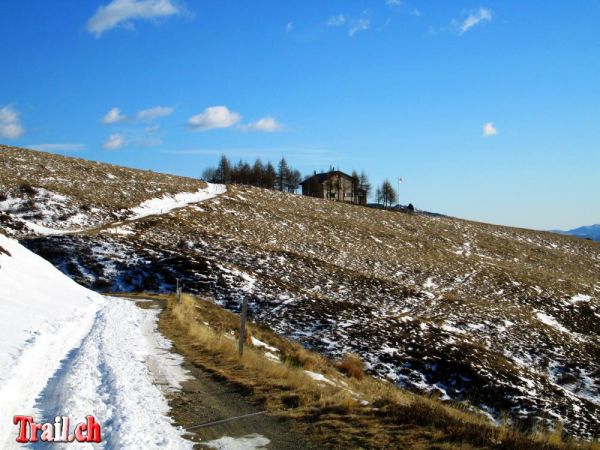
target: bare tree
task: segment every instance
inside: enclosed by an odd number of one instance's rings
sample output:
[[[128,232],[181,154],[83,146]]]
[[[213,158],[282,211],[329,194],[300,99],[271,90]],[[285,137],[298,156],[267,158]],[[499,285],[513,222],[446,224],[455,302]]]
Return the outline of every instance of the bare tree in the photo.
[[[202,180],[213,183],[218,182],[216,178],[216,169],[212,168],[208,168],[203,171],[202,176]]]
[[[216,178],[217,182],[222,183],[231,183],[231,164],[226,156],[223,154],[221,157],[219,164],[216,171]]]
[[[351,177],[352,189],[352,202],[356,204],[360,203],[360,178],[356,170],[353,170],[352,173]]]
[[[302,178],[301,173],[297,170],[291,170],[289,171],[288,180],[288,189],[290,193],[294,193],[297,189],[300,183]]]
[[[369,180],[365,172],[363,170],[360,175],[359,183],[360,185],[360,189],[364,191],[366,197],[367,199],[371,190],[371,186],[369,182]]]
[[[381,204],[383,201],[383,194],[381,188],[382,187],[377,187],[376,192],[376,200],[377,204]]]
[[[284,191],[289,183],[289,175],[290,173],[288,165],[285,159],[286,158],[282,158],[278,164],[277,177],[277,187],[280,191]]]
[[[397,196],[396,192],[393,187],[389,180],[385,180],[382,185],[381,190],[384,207],[391,207],[394,202],[396,202]]]
[[[277,177],[275,169],[269,160],[264,173],[264,179],[263,177],[264,182],[263,187],[267,188],[268,189],[273,189],[275,186]]]
[[[259,187],[264,187],[264,176],[265,168],[260,160],[261,159],[256,159],[256,160],[252,168],[252,184]]]

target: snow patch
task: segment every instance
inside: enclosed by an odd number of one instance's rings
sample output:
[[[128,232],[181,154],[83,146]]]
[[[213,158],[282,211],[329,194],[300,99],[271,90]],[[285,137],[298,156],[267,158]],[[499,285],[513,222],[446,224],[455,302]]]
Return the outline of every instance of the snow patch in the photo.
[[[196,192],[185,192],[172,195],[164,195],[163,197],[147,200],[131,210],[133,217],[129,217],[128,220],[135,220],[153,215],[165,214],[175,209],[184,207],[190,204],[200,202],[217,196],[226,192],[226,185],[207,183],[209,187],[201,189]]]
[[[318,382],[323,382],[328,384],[335,385],[335,383],[327,378],[323,375],[318,373],[307,370],[303,371],[312,379]]]
[[[263,347],[272,352],[280,352],[278,351],[280,350],[275,347],[269,345],[252,336],[251,339],[252,345],[256,347]]]
[[[543,323],[557,330],[567,334],[571,334],[571,332],[566,328],[562,325],[553,317],[541,312],[537,312],[536,315],[537,319],[541,321]]]
[[[233,438],[235,437],[224,436],[218,439],[203,443],[204,446],[215,449],[222,450],[267,450],[267,446],[271,443],[269,439],[257,433],[251,434],[243,437]]]

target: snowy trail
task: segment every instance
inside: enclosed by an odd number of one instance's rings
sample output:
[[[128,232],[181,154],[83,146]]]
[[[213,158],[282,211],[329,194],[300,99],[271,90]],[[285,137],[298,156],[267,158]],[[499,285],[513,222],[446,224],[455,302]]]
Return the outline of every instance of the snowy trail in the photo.
[[[73,425],[82,421],[85,416],[94,415],[102,428],[103,443],[93,448],[151,449],[156,448],[184,449],[191,448],[191,443],[182,437],[182,432],[174,427],[168,415],[169,409],[165,394],[177,388],[186,375],[181,368],[182,357],[170,353],[170,343],[157,332],[157,310],[140,308],[131,300],[104,297],[78,285],[47,262],[23,247],[16,241],[0,234],[0,360],[0,449],[25,448],[16,442],[17,429],[12,420],[14,415],[33,416],[38,423],[52,421],[55,415],[69,416]],[[51,448],[61,448],[59,444],[51,444]],[[77,448],[86,448],[78,443]]]
[[[107,223],[94,227],[72,230],[63,230],[50,228],[27,220],[20,219],[28,228],[41,235],[49,236],[54,235],[64,235],[84,233],[120,226],[135,222],[151,216],[157,216],[167,214],[174,210],[184,208],[190,205],[211,199],[226,192],[227,189],[225,185],[221,184],[206,183],[207,187],[194,192],[183,192],[147,200],[135,207],[129,209],[132,215],[121,221],[111,223]]]
[[[79,345],[82,339],[91,327],[96,313],[104,300],[101,296],[78,285],[60,272],[49,263],[23,247],[19,243],[0,234],[0,330],[0,448],[6,448],[15,438],[12,422],[13,415],[33,413],[36,398],[71,349]]]
[[[181,193],[173,195],[168,195],[161,198],[157,198],[145,201],[137,207],[131,209],[133,216],[128,218],[127,221],[132,221],[141,219],[153,215],[158,215],[165,214],[173,210],[187,206],[191,204],[201,202],[213,198],[226,192],[226,186],[222,184],[207,183],[207,188],[191,193]]]
[[[140,309],[130,300],[110,298],[97,314],[93,326],[79,348],[75,349],[64,364],[63,368],[48,385],[42,394],[37,405],[43,417],[49,419],[58,414],[66,415],[81,422],[86,415],[93,414],[102,425],[103,441],[101,448],[140,448],[149,449],[160,448],[183,449],[192,448],[191,442],[184,439],[181,432],[173,426],[168,416],[169,406],[164,395],[166,391],[179,388],[186,376],[180,366],[182,358],[167,352],[171,345],[156,332],[157,310]]]

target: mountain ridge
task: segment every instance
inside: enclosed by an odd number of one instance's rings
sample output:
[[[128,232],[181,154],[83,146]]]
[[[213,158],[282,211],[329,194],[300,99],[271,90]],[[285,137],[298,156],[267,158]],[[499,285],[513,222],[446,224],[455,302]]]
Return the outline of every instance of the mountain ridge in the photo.
[[[560,234],[569,235],[600,242],[600,224],[592,224],[594,225],[583,226],[568,230],[550,230],[553,232]]]

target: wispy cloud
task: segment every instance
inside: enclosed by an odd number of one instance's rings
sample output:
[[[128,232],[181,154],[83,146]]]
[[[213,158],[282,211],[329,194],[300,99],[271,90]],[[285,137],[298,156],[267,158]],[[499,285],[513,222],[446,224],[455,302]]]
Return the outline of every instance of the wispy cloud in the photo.
[[[85,150],[86,147],[85,144],[67,143],[46,143],[44,144],[36,144],[28,145],[27,148],[43,151],[54,152],[77,152]]]
[[[385,3],[389,6],[401,6],[403,2],[401,1],[403,0],[386,0]]]
[[[10,104],[0,108],[0,137],[11,139],[15,139],[18,138],[24,134],[25,130],[21,123],[18,111],[16,111]]]
[[[499,133],[497,129],[492,122],[488,122],[483,125],[482,129],[482,133],[484,137],[490,137],[495,135]]]
[[[103,144],[103,148],[110,150],[114,150],[122,148],[125,144],[125,139],[123,135],[124,134],[117,133],[115,134],[110,135],[106,142]]]
[[[359,32],[368,30],[370,27],[370,19],[368,18],[362,18],[355,20],[350,27],[348,31],[348,36],[352,37],[357,33]]]
[[[126,120],[127,118],[128,117],[124,115],[119,108],[115,107],[108,111],[102,119],[101,122],[104,124],[112,124],[122,122]]]
[[[462,34],[466,32],[475,26],[482,22],[491,22],[493,14],[492,11],[486,8],[479,8],[479,10],[470,13],[464,20],[460,21],[454,21],[454,23],[458,28],[460,33]]]
[[[273,132],[283,130],[283,125],[278,122],[275,118],[267,116],[249,124],[240,126],[240,129],[247,131]]]
[[[160,126],[158,125],[152,125],[144,128],[144,132],[148,134],[155,133],[159,131],[160,130]]]
[[[129,28],[133,28],[133,20],[155,20],[174,15],[182,14],[184,11],[181,5],[174,0],[113,0],[106,5],[98,7],[95,13],[87,22],[87,30],[98,38],[105,32],[118,26]]]
[[[344,15],[340,14],[333,16],[328,19],[327,24],[329,26],[343,26],[346,21],[346,19]]]
[[[169,116],[173,113],[174,109],[173,107],[156,106],[152,108],[142,110],[137,113],[136,117],[140,120],[152,120],[161,117]]]
[[[228,128],[236,124],[241,120],[241,116],[239,113],[230,111],[226,106],[213,106],[205,109],[204,112],[193,116],[188,119],[188,126],[193,131],[205,131],[218,128]]]
[[[294,30],[294,23],[291,21],[287,23],[285,29],[286,32],[289,33]]]

